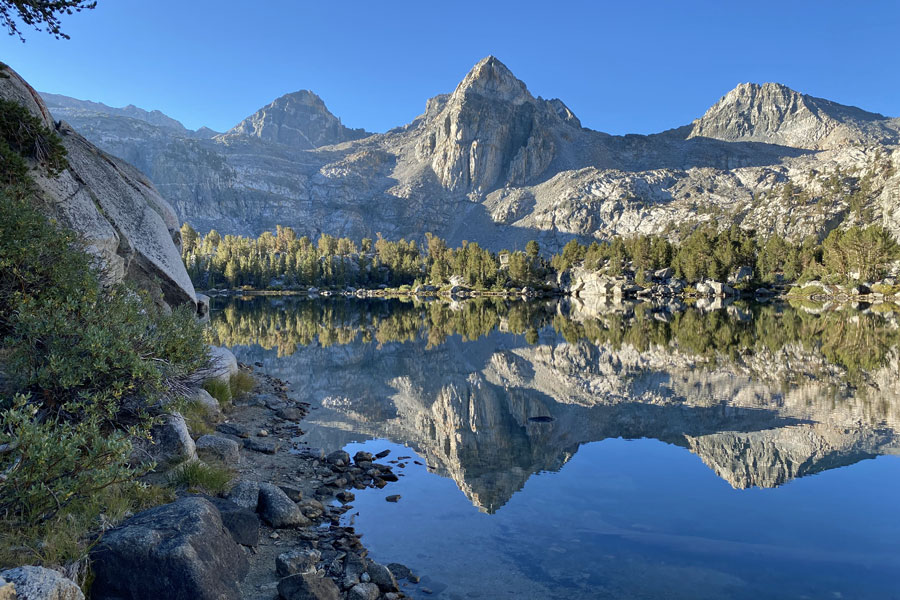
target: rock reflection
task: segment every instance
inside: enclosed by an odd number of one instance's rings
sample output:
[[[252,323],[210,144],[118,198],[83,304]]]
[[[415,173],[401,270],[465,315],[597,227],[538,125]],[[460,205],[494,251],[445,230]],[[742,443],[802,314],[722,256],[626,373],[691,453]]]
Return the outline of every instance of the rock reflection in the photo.
[[[732,305],[721,309],[640,305],[597,306],[480,300],[454,304],[389,301],[275,299],[231,299],[214,312],[211,341],[231,346],[243,362],[264,362],[268,372],[291,381],[295,390],[314,403],[312,443],[332,448],[363,436],[386,438],[413,447],[437,473],[453,478],[472,503],[488,512],[499,510],[533,473],[558,470],[585,443],[611,438],[652,438],[687,448],[734,488],[778,486],[793,479],[879,455],[900,453],[900,402],[898,398],[900,329],[896,313],[848,310],[819,312],[782,305]]]

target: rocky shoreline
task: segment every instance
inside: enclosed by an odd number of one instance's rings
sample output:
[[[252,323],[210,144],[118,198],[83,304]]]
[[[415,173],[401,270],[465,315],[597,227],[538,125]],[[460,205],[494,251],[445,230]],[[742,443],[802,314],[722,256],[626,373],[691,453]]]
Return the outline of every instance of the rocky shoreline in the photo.
[[[406,566],[396,563],[385,565],[372,561],[354,528],[342,523],[342,515],[353,508],[354,490],[385,486],[403,476],[380,459],[389,459],[389,449],[375,455],[358,451],[354,457],[341,450],[327,454],[303,443],[301,425],[310,405],[290,399],[286,382],[269,376],[253,366],[239,364],[225,348],[214,348],[221,374],[242,371],[256,378],[253,391],[236,400],[224,415],[209,394],[198,389],[195,401],[206,409],[215,430],[193,438],[182,415],[174,413],[154,430],[152,445],[140,449],[164,468],[147,476],[150,482],[163,480],[176,469],[199,462],[227,468],[235,475],[225,491],[215,497],[189,487],[178,491],[176,500],[141,512],[102,533],[91,552],[92,581],[89,595],[93,600],[178,597],[202,600],[398,600],[414,589],[431,593]],[[0,600],[84,600],[84,594],[74,582],[52,569],[27,566],[0,572]]]

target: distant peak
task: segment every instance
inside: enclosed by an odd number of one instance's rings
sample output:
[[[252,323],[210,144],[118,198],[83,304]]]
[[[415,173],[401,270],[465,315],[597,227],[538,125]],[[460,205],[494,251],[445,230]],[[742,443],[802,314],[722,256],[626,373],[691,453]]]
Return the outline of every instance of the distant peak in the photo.
[[[509,68],[493,55],[489,55],[477,63],[469,72],[457,87],[453,95],[461,95],[476,94],[511,101],[530,99],[531,96],[523,82],[516,78]]]
[[[324,106],[324,101],[315,93],[309,90],[304,89],[285,94],[274,101],[274,103],[278,103],[280,101],[288,101],[295,102],[311,106]]]

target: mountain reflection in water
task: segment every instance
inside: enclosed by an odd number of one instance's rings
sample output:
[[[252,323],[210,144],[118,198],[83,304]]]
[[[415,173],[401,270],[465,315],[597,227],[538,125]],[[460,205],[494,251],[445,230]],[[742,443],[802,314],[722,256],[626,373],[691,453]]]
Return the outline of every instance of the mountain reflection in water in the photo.
[[[818,312],[781,304],[728,306],[715,310],[634,305],[588,306],[563,302],[526,302],[484,299],[462,302],[257,297],[214,299],[211,342],[232,347],[241,362],[262,362],[266,372],[291,382],[295,394],[317,407],[308,420],[313,425],[304,440],[329,450],[368,438],[384,438],[414,448],[434,472],[453,479],[470,501],[489,514],[501,509],[535,472],[558,470],[586,443],[612,438],[652,438],[688,449],[734,488],[778,486],[790,480],[885,454],[899,454],[900,383],[898,314],[894,312],[847,310]]]

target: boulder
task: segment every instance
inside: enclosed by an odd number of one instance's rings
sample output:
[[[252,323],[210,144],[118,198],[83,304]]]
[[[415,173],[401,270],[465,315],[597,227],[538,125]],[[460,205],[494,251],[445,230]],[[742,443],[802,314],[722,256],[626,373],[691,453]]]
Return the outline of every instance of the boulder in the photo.
[[[210,501],[200,497],[185,497],[174,502],[141,512],[106,533],[91,553],[95,578],[91,590],[92,600],[129,600],[169,598],[189,598],[199,600],[240,600],[239,583],[249,570],[246,556],[223,524],[219,511]]]
[[[132,464],[141,464],[155,461],[157,471],[167,470],[184,462],[197,458],[195,445],[184,419],[179,413],[173,413],[163,417],[163,421],[152,428],[150,434],[150,439],[139,438],[135,439],[131,459]]]
[[[205,390],[201,388],[194,391],[190,398],[192,402],[202,407],[206,413],[207,417],[213,421],[219,421],[222,417],[222,412],[219,402]]]
[[[276,560],[276,572],[281,577],[311,572],[315,571],[316,566],[321,559],[321,553],[315,549],[296,549],[280,554]]]
[[[267,483],[260,483],[259,512],[261,517],[273,527],[278,528],[302,526],[306,526],[311,523],[303,514],[298,506],[278,486]]]
[[[223,523],[237,543],[244,546],[254,547],[258,545],[259,541],[260,522],[256,513],[244,507],[239,506],[228,499],[204,496],[218,509]]]
[[[327,577],[320,577],[313,573],[303,573],[283,578],[279,583],[277,588],[280,597],[284,600],[341,600],[340,590],[334,581]]]
[[[226,348],[215,346],[209,346],[209,352],[211,360],[210,377],[224,381],[229,381],[231,377],[236,374],[239,370],[236,358],[232,352]]]
[[[16,600],[84,600],[84,595],[76,583],[54,570],[36,566],[24,566],[0,572],[0,582],[0,598]]]
[[[371,582],[377,585],[382,592],[394,592],[399,590],[395,577],[391,571],[385,566],[370,560],[367,560],[367,572],[371,578]]]
[[[368,583],[360,583],[353,586],[348,593],[348,600],[378,600],[380,593],[379,587],[375,584],[370,582]]]
[[[240,461],[240,445],[231,439],[216,435],[202,435],[195,443],[196,451],[198,456],[201,460],[217,462],[231,466],[237,465]]]
[[[750,267],[745,265],[740,267],[733,272],[729,278],[729,282],[735,284],[743,283],[748,282],[753,278],[753,269]]]
[[[254,512],[258,510],[260,499],[260,483],[255,481],[247,480],[239,480],[231,489],[226,498],[239,506]]]
[[[326,458],[327,462],[333,465],[338,466],[350,466],[350,455],[345,451],[341,450],[337,450],[329,454]]]
[[[202,319],[208,318],[210,311],[210,300],[209,296],[202,294],[196,294],[197,302],[197,315]]]

